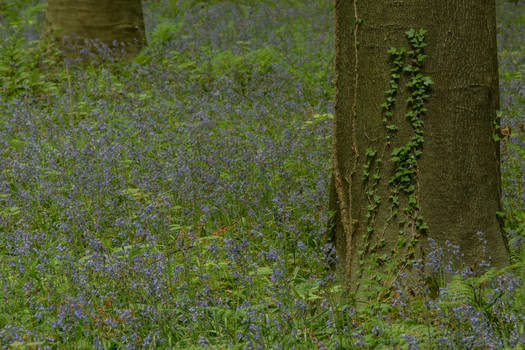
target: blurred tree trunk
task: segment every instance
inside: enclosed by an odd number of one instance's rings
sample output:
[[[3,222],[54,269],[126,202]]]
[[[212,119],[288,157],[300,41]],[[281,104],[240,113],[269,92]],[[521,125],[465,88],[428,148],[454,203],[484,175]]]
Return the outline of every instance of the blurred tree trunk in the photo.
[[[62,47],[67,53],[76,52],[75,50],[85,45],[85,38],[89,41],[97,40],[111,47],[124,43],[126,52],[131,55],[137,53],[145,44],[145,34],[143,14],[140,0],[49,0],[45,20],[44,36],[53,35],[58,39]]]
[[[476,266],[491,255],[492,266],[501,267],[509,263],[508,247],[497,213],[500,209],[501,188],[499,142],[492,137],[497,133],[498,79],[495,0],[444,0],[429,2],[425,0],[378,0],[370,1],[336,0],[336,94],[333,142],[333,171],[330,206],[336,212],[333,231],[339,261],[351,289],[360,290],[359,281],[368,275],[366,269],[383,269],[387,262],[394,261],[397,267],[393,275],[408,269],[409,259],[425,258],[429,251],[428,237],[443,245],[447,240],[460,247],[464,264]],[[480,230],[488,242],[487,255],[483,253],[478,234]],[[415,29],[411,34],[412,48],[406,32]],[[426,29],[426,35],[418,29]]]

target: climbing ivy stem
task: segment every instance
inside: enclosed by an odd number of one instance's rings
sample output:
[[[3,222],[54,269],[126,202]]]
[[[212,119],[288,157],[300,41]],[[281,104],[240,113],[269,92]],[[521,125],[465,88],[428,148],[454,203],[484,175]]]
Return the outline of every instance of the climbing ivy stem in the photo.
[[[399,272],[410,266],[419,237],[426,231],[427,227],[420,213],[419,197],[418,160],[422,152],[424,137],[423,122],[422,117],[425,113],[424,102],[429,97],[428,92],[433,81],[421,73],[424,59],[427,57],[423,54],[425,31],[411,29],[405,33],[410,43],[409,49],[400,49],[392,48],[388,51],[392,63],[389,88],[385,92],[385,102],[381,105],[383,113],[383,123],[386,134],[385,141],[379,153],[370,143],[365,152],[366,159],[363,164],[363,185],[367,200],[366,229],[363,233],[363,246],[358,252],[360,262],[369,257],[374,264],[383,265],[388,259],[386,254],[380,255],[378,249],[384,248],[385,234],[390,225],[397,224],[399,234],[397,243],[391,252],[392,259],[397,262],[389,267],[390,280],[395,277],[394,268]],[[382,203],[381,196],[375,193],[381,180],[380,172],[387,150],[392,147],[393,138],[397,133],[398,127],[395,123],[394,117],[396,98],[400,85],[400,80],[403,73],[407,76],[408,81],[405,85],[409,93],[407,100],[407,109],[405,116],[415,133],[406,144],[391,149],[389,163],[392,167],[392,175],[388,182],[390,189],[390,217],[386,219],[382,230],[377,230],[375,219]],[[409,62],[405,64],[405,53]],[[360,268],[358,275],[363,275]],[[402,203],[404,208],[399,208]],[[398,262],[397,257],[402,257]]]
[[[354,226],[354,221],[352,209],[352,198],[351,194],[352,190],[352,180],[356,172],[359,155],[358,153],[356,129],[357,119],[357,102],[359,78],[359,57],[358,52],[359,46],[358,35],[359,27],[361,22],[358,11],[358,0],[354,0],[353,2],[355,22],[354,25],[354,65],[354,86],[352,106],[352,150],[354,154],[352,167],[349,178],[347,178],[348,186],[348,192],[350,231],[346,241],[346,264],[348,281],[351,281],[351,274],[353,243],[355,233]]]

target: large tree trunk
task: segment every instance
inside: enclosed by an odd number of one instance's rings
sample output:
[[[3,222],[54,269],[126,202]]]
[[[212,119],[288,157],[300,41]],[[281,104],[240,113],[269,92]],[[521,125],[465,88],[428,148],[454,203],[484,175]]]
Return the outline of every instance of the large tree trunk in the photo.
[[[145,34],[143,14],[140,0],[49,0],[46,14],[44,36],[52,34],[59,39],[63,49],[68,53],[75,52],[78,47],[84,45],[84,40],[93,41],[99,41],[110,47],[124,43],[126,52],[130,54],[135,54],[145,45]]]
[[[477,232],[482,231],[488,243],[487,254],[491,256],[493,266],[500,267],[509,264],[507,243],[496,213],[501,210],[500,198],[501,194],[499,143],[492,137],[496,133],[498,100],[498,83],[495,6],[494,0],[410,0],[336,0],[336,97],[333,142],[333,173],[331,206],[336,212],[334,233],[337,253],[350,287],[357,291],[369,257],[380,266],[394,260],[400,269],[406,268],[409,258],[424,258],[429,250],[427,237],[442,245],[447,241],[459,246],[464,254],[462,261],[467,265],[476,265],[485,259]],[[415,43],[420,29],[426,29],[424,53],[421,69],[412,59],[414,54],[406,34],[412,28]],[[407,48],[403,58],[395,51],[388,52],[392,48]],[[416,79],[415,87],[406,87],[410,79]],[[397,68],[394,62],[396,57],[404,65]],[[412,72],[402,70],[408,65],[412,65]],[[411,122],[405,115],[412,110]],[[411,102],[406,100],[412,96],[415,100]]]

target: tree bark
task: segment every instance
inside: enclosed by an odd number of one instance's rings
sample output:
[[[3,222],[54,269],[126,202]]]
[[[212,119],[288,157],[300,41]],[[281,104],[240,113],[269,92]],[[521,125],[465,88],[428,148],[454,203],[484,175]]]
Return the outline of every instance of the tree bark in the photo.
[[[336,212],[334,234],[338,258],[350,287],[356,291],[361,288],[359,281],[366,275],[367,257],[381,266],[390,261],[396,262],[399,272],[408,266],[408,259],[424,259],[429,252],[428,237],[443,246],[447,240],[461,248],[463,264],[476,266],[485,258],[477,232],[482,231],[487,242],[487,255],[491,256],[491,266],[502,267],[509,263],[508,247],[497,212],[501,210],[501,188],[499,142],[493,138],[498,124],[496,113],[499,104],[495,0],[443,0],[430,2],[426,0],[335,0],[336,94],[333,142],[333,176],[330,206]],[[406,32],[412,29],[426,29],[423,63],[419,71],[409,71],[417,66]],[[390,48],[407,49],[399,60],[408,71],[400,70],[397,81],[395,75],[395,51],[389,53]],[[405,84],[419,78],[419,98],[426,111],[411,100],[418,92]],[[416,128],[406,115],[418,107],[421,113],[413,119],[422,121]],[[400,156],[400,149],[409,150]],[[424,80],[425,75],[434,81]]]
[[[142,8],[140,0],[49,0],[45,20],[44,36],[52,35],[56,37],[64,50],[69,53],[76,52],[78,48],[85,45],[85,38],[89,41],[99,41],[111,48],[124,42],[126,53],[131,55],[137,53],[146,43]]]

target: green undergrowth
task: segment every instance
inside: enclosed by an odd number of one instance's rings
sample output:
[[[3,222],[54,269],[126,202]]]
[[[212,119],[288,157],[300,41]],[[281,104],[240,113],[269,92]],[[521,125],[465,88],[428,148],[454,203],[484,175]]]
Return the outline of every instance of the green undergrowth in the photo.
[[[366,304],[356,305],[344,291],[342,284],[327,267],[330,256],[323,238],[328,217],[328,177],[330,169],[330,133],[333,114],[332,1],[211,1],[144,1],[149,44],[132,62],[113,62],[99,57],[84,67],[67,66],[50,44],[34,41],[30,29],[39,32],[44,8],[34,1],[0,3],[2,48],[0,56],[0,346],[15,349],[255,349],[259,348],[300,349],[414,349],[473,348],[468,341],[499,339],[498,348],[523,349],[522,343],[511,344],[517,330],[523,334],[524,287],[514,286],[523,277],[525,218],[523,214],[523,131],[517,121],[524,100],[502,101],[502,126],[510,125],[510,135],[502,134],[504,217],[510,240],[515,281],[503,271],[492,270],[479,277],[457,277],[448,286],[438,280],[442,298],[431,299],[402,288],[390,289],[370,278]],[[511,96],[523,68],[517,47],[500,48],[500,57],[514,59],[501,72],[502,80],[508,82]],[[208,26],[216,25],[216,33],[204,31],[202,20],[211,18]],[[259,29],[257,36],[242,24],[251,23]],[[278,11],[279,27],[271,22]],[[448,269],[444,259],[437,270]]]

